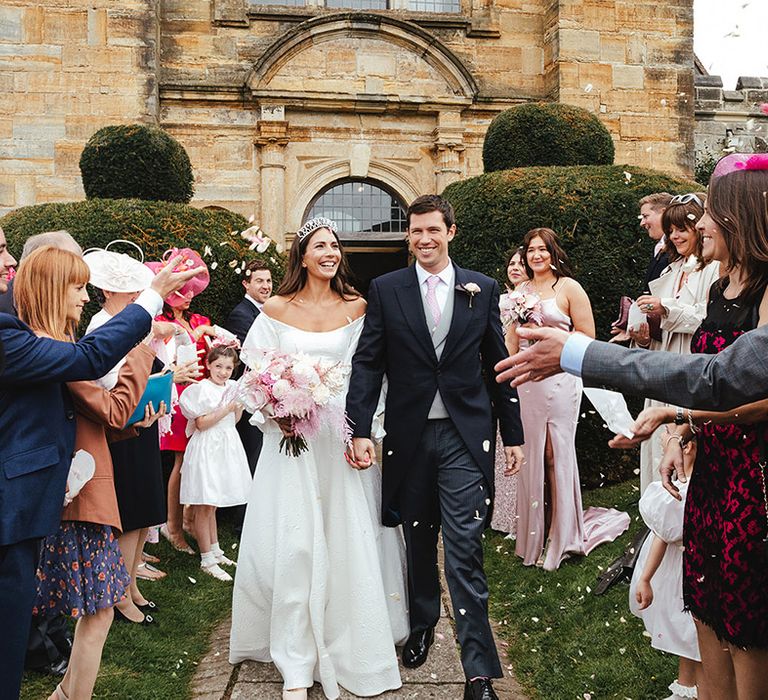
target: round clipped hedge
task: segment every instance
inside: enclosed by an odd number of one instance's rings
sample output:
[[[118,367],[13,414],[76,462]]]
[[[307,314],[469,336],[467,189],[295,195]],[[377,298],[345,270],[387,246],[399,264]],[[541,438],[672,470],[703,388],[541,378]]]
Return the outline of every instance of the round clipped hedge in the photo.
[[[82,153],[79,164],[86,198],[133,198],[147,200],[187,203],[192,199],[194,178],[190,161],[186,151],[180,143],[159,127],[138,124],[106,126],[99,130],[89,139]]]
[[[543,102],[518,105],[501,113],[491,122],[486,134],[483,147],[484,172],[493,172],[517,167],[567,165],[609,165],[613,163],[615,151],[613,141],[608,130],[595,115],[582,108],[558,103]]]
[[[214,323],[222,324],[231,310],[243,295],[242,276],[237,274],[238,262],[260,259],[270,267],[277,286],[285,271],[285,256],[276,250],[273,243],[262,255],[248,249],[250,244],[238,234],[250,225],[241,215],[225,210],[204,210],[181,204],[125,199],[95,199],[77,202],[45,204],[20,208],[4,216],[0,221],[10,248],[15,254],[20,253],[25,240],[31,235],[46,231],[66,229],[84,249],[91,247],[103,247],[112,240],[126,239],[136,243],[143,249],[146,261],[157,260],[170,247],[189,247],[200,253],[208,265],[211,279],[209,287],[192,302],[192,310],[209,316]],[[86,322],[98,307],[90,303],[86,311]]]
[[[450,185],[443,194],[453,205],[456,212],[458,233],[451,245],[451,257],[461,266],[481,271],[505,283],[506,252],[520,244],[526,232],[535,227],[550,227],[558,233],[574,267],[575,276],[589,295],[594,312],[598,339],[610,338],[610,323],[616,319],[620,295],[636,296],[641,288],[654,244],[638,224],[638,200],[648,194],[661,191],[676,193],[696,191],[696,183],[674,178],[655,171],[626,166],[578,166],[521,168],[487,174]],[[636,451],[612,451],[606,444],[610,435],[586,398],[583,403],[577,438],[577,447],[582,482],[589,487],[631,478],[639,463]],[[629,399],[630,408],[635,416],[642,406],[641,401]]]

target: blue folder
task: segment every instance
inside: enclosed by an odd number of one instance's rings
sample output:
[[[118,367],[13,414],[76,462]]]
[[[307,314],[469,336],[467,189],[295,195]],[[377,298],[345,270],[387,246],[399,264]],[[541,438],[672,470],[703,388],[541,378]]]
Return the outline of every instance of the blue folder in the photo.
[[[171,402],[171,394],[173,382],[173,372],[167,372],[162,374],[150,376],[146,387],[135,410],[127,422],[126,427],[143,420],[145,416],[145,411],[147,406],[151,401],[154,411],[157,411],[161,402],[165,401],[166,410],[170,412]]]

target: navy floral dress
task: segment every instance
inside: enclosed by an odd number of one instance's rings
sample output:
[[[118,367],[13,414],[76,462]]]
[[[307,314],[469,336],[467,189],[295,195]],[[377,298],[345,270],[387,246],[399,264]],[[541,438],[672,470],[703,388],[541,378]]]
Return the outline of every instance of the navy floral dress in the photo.
[[[703,425],[699,434],[697,455],[687,497],[684,522],[684,604],[696,618],[713,629],[719,638],[742,648],[768,648],[768,556],[764,540],[767,528],[760,462],[759,433],[763,435],[768,446],[768,421],[755,424]],[[740,297],[730,301],[724,297],[719,282],[711,287],[707,315],[691,341],[691,353],[716,354],[735,341],[740,335],[756,327],[761,293],[753,304],[744,303]]]
[[[125,596],[130,583],[130,577],[115,535],[110,526],[78,521],[62,521],[58,531],[44,539],[37,574],[37,597],[33,614],[42,616],[65,615],[75,618],[93,614],[102,608],[112,607]]]

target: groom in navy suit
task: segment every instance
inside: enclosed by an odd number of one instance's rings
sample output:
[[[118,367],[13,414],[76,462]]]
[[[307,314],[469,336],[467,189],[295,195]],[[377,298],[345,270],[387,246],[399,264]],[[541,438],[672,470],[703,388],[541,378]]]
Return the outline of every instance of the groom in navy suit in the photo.
[[[466,679],[464,700],[496,700],[490,679],[503,676],[488,619],[488,590],[484,572],[481,536],[491,516],[494,484],[494,460],[497,418],[505,450],[508,475],[517,471],[523,462],[523,435],[516,392],[507,385],[493,385],[493,364],[507,356],[499,315],[499,287],[487,276],[455,266],[448,256],[448,244],[456,232],[452,206],[436,194],[416,198],[407,211],[409,248],[416,259],[414,266],[378,277],[370,285],[367,314],[353,363],[346,409],[353,427],[353,461],[358,468],[368,468],[376,458],[369,433],[385,374],[388,380],[383,451],[383,522],[391,527],[402,522],[407,546],[410,626],[412,631],[401,656],[405,667],[417,667],[426,660],[440,612],[440,591],[437,561],[437,536],[442,527],[446,576],[451,597]]]
[[[152,319],[162,308],[162,300],[200,270],[172,273],[172,264],[154,278],[151,289],[106,324],[76,344],[37,336],[24,323],[11,315],[0,313],[0,344],[5,354],[5,366],[0,377],[0,435],[3,439],[0,454],[0,629],[0,700],[18,699],[35,592],[34,578],[41,538],[56,531],[59,524],[68,473],[75,443],[75,411],[64,384],[69,381],[90,380],[103,376],[151,330]],[[0,290],[6,286],[8,268],[15,262],[8,252],[4,234],[0,228]]]

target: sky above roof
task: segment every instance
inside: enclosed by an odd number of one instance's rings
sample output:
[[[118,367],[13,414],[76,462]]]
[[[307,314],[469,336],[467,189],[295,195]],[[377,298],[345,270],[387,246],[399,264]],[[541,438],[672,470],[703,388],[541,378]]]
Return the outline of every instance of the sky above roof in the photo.
[[[739,76],[749,76],[768,77],[768,50],[766,46],[766,29],[768,25],[768,0],[694,0],[694,51],[710,74],[722,76],[725,89],[734,89]]]

